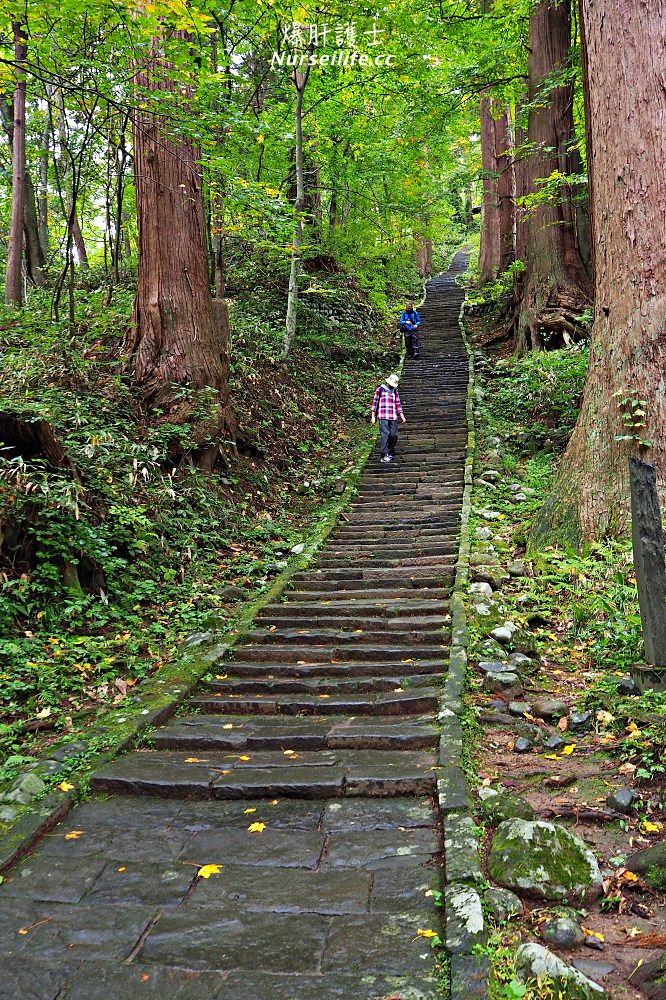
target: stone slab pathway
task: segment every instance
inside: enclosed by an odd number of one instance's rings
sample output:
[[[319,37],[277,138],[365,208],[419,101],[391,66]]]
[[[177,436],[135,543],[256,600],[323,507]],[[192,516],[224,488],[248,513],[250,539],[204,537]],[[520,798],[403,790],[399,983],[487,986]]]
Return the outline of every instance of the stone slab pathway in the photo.
[[[442,864],[436,797],[436,716],[447,655],[448,598],[453,579],[466,438],[467,360],[456,321],[463,294],[454,281],[465,265],[459,254],[449,272],[431,281],[423,308],[422,359],[406,362],[400,392],[409,422],[401,431],[396,462],[385,467],[374,453],[360,481],[358,494],[312,568],[298,575],[285,600],[268,607],[228,660],[213,667],[218,679],[195,694],[184,713],[154,734],[154,747],[126,754],[93,777],[93,797],[73,811],[0,886],[0,945],[3,955],[0,1000],[133,1000],[141,996],[177,1000],[433,1000],[441,995],[432,974],[432,951],[419,929],[439,929],[440,917],[427,890],[440,887]],[[196,877],[204,865],[222,866],[211,878]]]

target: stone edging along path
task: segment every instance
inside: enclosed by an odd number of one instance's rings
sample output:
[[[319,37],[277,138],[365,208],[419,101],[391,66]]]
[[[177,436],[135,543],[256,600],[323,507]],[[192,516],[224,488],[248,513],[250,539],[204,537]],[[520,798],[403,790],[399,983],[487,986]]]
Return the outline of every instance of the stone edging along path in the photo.
[[[358,493],[310,568],[295,571],[285,601],[272,594],[237,643],[211,659],[214,679],[190,696],[182,714],[152,734],[148,745],[109,762],[92,777],[93,798],[76,808],[0,886],[0,939],[6,959],[0,997],[36,996],[116,1000],[139,992],[192,1000],[303,1000],[315,995],[321,1000],[433,1000],[442,996],[429,944],[441,936],[451,956],[452,997],[485,996],[484,963],[470,952],[483,940],[483,919],[477,887],[481,874],[462,761],[461,695],[466,641],[457,593],[467,579],[467,546],[457,547],[461,501],[465,538],[470,486],[469,365],[457,321],[463,296],[454,279],[464,268],[464,255],[457,255],[450,271],[430,282],[424,310],[424,347],[420,361],[406,363],[401,390],[408,417],[395,463],[383,467],[375,454],[359,478]],[[448,602],[453,586],[453,644],[447,643]],[[436,906],[444,875],[444,931]],[[443,692],[439,676],[450,656]]]

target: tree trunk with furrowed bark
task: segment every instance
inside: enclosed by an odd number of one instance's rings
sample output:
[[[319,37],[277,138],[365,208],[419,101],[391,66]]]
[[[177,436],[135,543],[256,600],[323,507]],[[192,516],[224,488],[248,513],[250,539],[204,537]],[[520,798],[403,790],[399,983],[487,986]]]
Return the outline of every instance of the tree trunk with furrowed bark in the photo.
[[[209,282],[200,152],[191,139],[174,133],[164,118],[147,111],[135,112],[133,132],[138,234],[138,279],[131,334],[127,346],[135,377],[147,406],[161,420],[180,425],[189,421],[197,459],[202,465],[213,465],[222,439],[233,433],[234,425],[228,390],[229,356],[229,325],[225,310],[215,310]],[[151,57],[144,62],[135,79],[141,92],[175,89],[157,39],[153,39]],[[175,457],[183,449],[175,441],[172,449]],[[188,34],[179,31],[176,36],[187,44]]]
[[[588,158],[591,166],[596,303],[589,370],[581,412],[560,467],[553,495],[545,505],[533,536],[538,543],[551,536],[577,543],[626,532],[629,519],[628,455],[644,456],[657,470],[662,510],[666,508],[666,242],[663,231],[666,212],[666,89],[664,67],[666,44],[666,0],[581,1],[581,8],[587,51],[589,122]],[[645,401],[644,426],[627,431],[617,402],[624,396]],[[629,432],[652,444],[644,449],[638,441],[617,441]]]

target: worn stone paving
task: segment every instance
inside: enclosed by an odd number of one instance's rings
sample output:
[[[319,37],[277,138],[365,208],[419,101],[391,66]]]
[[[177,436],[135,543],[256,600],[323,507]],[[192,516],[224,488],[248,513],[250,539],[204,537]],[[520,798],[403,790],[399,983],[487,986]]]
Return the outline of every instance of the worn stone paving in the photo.
[[[458,254],[450,271],[430,282],[423,312],[422,358],[406,362],[400,392],[409,422],[401,430],[396,462],[385,467],[374,453],[360,480],[358,494],[312,568],[297,575],[286,599],[265,608],[252,630],[227,661],[214,665],[215,681],[195,694],[184,713],[154,734],[154,746],[126,754],[93,777],[93,797],[74,810],[0,886],[0,945],[3,955],[1,1000],[121,1000],[157,996],[171,1000],[365,1000],[371,998],[433,999],[439,996],[429,941],[417,931],[440,928],[440,916],[427,890],[440,887],[442,864],[436,793],[438,732],[435,723],[447,653],[448,600],[453,580],[466,436],[467,359],[456,320],[463,294],[453,280],[465,264]],[[210,878],[196,877],[204,865],[222,866]]]

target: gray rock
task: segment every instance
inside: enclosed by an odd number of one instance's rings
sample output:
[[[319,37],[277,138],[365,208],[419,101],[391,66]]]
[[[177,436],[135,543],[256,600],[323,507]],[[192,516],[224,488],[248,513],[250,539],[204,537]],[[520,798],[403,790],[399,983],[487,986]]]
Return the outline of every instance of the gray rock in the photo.
[[[492,630],[491,637],[497,641],[503,644],[510,642],[514,631],[504,626],[500,626]]]
[[[21,811],[18,806],[5,805],[0,808],[0,822],[5,823],[12,823],[17,817]]]
[[[568,728],[571,733],[582,733],[590,730],[592,726],[592,714],[589,712],[583,712],[579,713],[571,713],[569,717],[569,723]]]
[[[541,926],[541,932],[547,944],[555,947],[571,949],[579,946],[583,944],[585,939],[585,934],[576,922],[566,917],[560,917],[553,920],[548,921]]]
[[[520,754],[527,753],[533,749],[534,745],[532,741],[525,737],[520,737],[515,740],[514,747],[514,752]]]
[[[487,552],[474,552],[470,557],[470,565],[474,567],[496,565],[498,560],[494,554]]]
[[[631,695],[638,694],[639,690],[637,685],[633,678],[627,675],[618,681],[617,689],[618,693],[624,695]]]
[[[444,891],[445,923],[445,944],[449,954],[469,953],[475,945],[482,944],[485,938],[485,926],[481,901],[478,892],[470,886],[453,884],[446,887]]]
[[[489,520],[495,520],[501,517],[499,511],[494,511],[487,509],[483,509],[478,512],[484,519]]]
[[[666,1000],[666,951],[655,960],[638,966],[630,977],[629,982],[632,986],[640,987],[642,994],[650,1000]]]
[[[34,774],[29,772],[18,778],[13,784],[10,791],[3,796],[4,801],[19,804],[28,804],[35,798],[45,792],[47,786],[44,781]]]
[[[666,839],[628,856],[626,864],[627,869],[642,877],[651,885],[659,889],[666,889]]]
[[[493,534],[492,530],[488,526],[476,527],[476,536],[480,539],[490,539]]]
[[[533,660],[528,656],[520,652],[512,652],[508,658],[510,664],[517,670],[529,670],[533,668],[534,664]]]
[[[49,759],[58,761],[63,760],[67,760],[71,758],[79,756],[87,751],[88,747],[88,743],[81,740],[76,740],[61,746],[49,753]]]
[[[578,902],[597,898],[602,890],[602,881],[598,863],[588,846],[579,838],[564,828],[548,822],[513,819],[501,823],[494,835],[488,861],[490,874],[493,880],[503,886],[540,899]]]
[[[495,590],[499,590],[505,582],[509,580],[508,575],[503,572],[500,567],[495,568],[488,566],[474,568],[472,576],[475,581],[489,583]]]
[[[524,911],[524,905],[518,896],[509,890],[497,887],[491,887],[485,892],[484,899],[486,906],[494,918],[499,923],[503,923],[521,916]]]
[[[292,547],[290,551],[294,554],[300,554],[304,551],[305,547],[305,543],[298,543]]]
[[[508,666],[497,660],[492,660],[488,661],[481,661],[478,665],[478,669],[485,674],[491,674],[504,673],[508,671]]]
[[[492,615],[493,611],[488,604],[484,603],[482,596],[479,600],[474,600],[472,609],[471,610],[472,614],[482,617],[488,617]]]
[[[481,582],[470,583],[469,590],[470,594],[475,594],[482,595],[486,597],[492,597],[492,587],[487,583]]]
[[[546,719],[558,718],[567,715],[568,709],[567,705],[563,701],[544,698],[546,699],[535,699],[532,704],[533,706],[533,713],[540,718]]]
[[[523,561],[517,560],[510,563],[507,568],[510,576],[515,577],[521,577],[525,576],[525,565]]]
[[[552,751],[558,752],[565,746],[565,741],[557,734],[553,733],[546,738],[543,743],[543,748]]]
[[[209,643],[213,638],[213,632],[195,632],[185,639],[182,645],[184,649],[191,649]]]
[[[522,491],[520,492],[514,493],[512,498],[514,502],[521,502],[527,499],[527,495]]]
[[[516,953],[516,972],[519,979],[523,982],[536,979],[542,979],[551,981],[557,986],[566,991],[567,987],[573,987],[581,995],[587,998],[607,996],[601,986],[589,979],[576,969],[563,961],[547,949],[537,943],[528,943],[520,946]]]
[[[531,707],[528,702],[520,701],[513,701],[509,703],[508,708],[509,714],[519,717],[523,716],[526,713],[531,713]]]
[[[585,946],[592,950],[603,951],[605,947],[603,942],[597,938],[592,936],[586,936],[584,943]]]
[[[240,587],[232,585],[227,585],[217,590],[217,595],[222,601],[227,602],[239,601],[246,597],[246,593],[244,589]]]
[[[497,480],[501,478],[501,473],[496,469],[492,468],[488,468],[481,473],[482,477],[488,480]]]
[[[519,796],[503,788],[482,787],[478,790],[479,808],[482,817],[495,825],[510,819],[521,819],[530,820],[534,818],[534,811],[528,802]]]
[[[509,672],[503,672],[501,673],[487,673],[484,678],[483,685],[484,690],[495,693],[515,687],[519,684],[519,678],[517,674]]]
[[[494,660],[501,659],[506,656],[506,651],[499,643],[492,639],[485,639],[480,646],[480,651],[484,658],[488,660]]]
[[[615,965],[607,962],[597,961],[581,958],[577,958],[571,962],[573,967],[595,982],[602,980],[615,971]]]
[[[607,796],[606,802],[609,807],[623,814],[629,814],[633,805],[639,797],[632,789],[625,787],[616,789]]]

